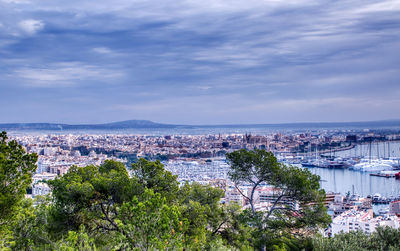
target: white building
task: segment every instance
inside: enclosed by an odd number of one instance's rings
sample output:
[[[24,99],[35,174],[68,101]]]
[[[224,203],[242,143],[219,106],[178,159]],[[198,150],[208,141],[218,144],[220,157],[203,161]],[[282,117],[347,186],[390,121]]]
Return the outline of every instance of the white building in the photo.
[[[360,230],[366,233],[371,233],[375,231],[377,227],[382,226],[382,227],[387,226],[398,229],[400,225],[398,217],[394,215],[385,216],[373,217],[373,212],[372,208],[367,210],[349,210],[343,213],[336,217],[332,221],[331,228],[331,232],[332,236],[341,232],[347,232]]]
[[[41,182],[37,183],[32,185],[32,197],[34,197],[40,195],[46,195],[50,193],[51,191],[50,187],[45,183]]]
[[[39,174],[44,172],[48,172],[49,167],[51,164],[50,160],[44,159],[39,158],[38,163],[38,167],[36,173],[40,173]]]
[[[43,181],[52,180],[56,178],[57,176],[57,174],[44,172],[39,174],[34,174],[32,177],[32,184],[39,183],[37,182]]]
[[[57,176],[57,174],[44,172],[39,174],[34,174],[32,177],[32,197],[34,197],[40,195],[45,195],[50,193],[51,191],[50,187],[45,183],[42,181],[54,180]]]
[[[265,210],[274,204],[275,202],[282,193],[280,189],[274,187],[268,186],[263,186],[255,189],[254,194],[254,198],[253,196],[255,207],[261,208],[259,209],[261,210]],[[293,209],[298,210],[299,206],[297,202],[291,199],[286,197],[281,197],[277,205],[280,207],[289,207]],[[248,188],[247,193],[248,197],[250,197],[252,188]]]

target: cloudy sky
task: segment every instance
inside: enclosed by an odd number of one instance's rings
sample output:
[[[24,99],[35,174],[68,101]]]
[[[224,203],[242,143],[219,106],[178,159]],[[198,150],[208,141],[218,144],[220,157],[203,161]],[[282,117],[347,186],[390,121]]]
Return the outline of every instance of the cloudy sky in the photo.
[[[193,0],[116,0],[110,1],[0,0],[0,123],[20,122],[98,123],[134,119],[145,119],[166,123],[195,124],[263,123],[334,121],[362,121],[400,118],[400,0],[378,0],[307,1],[299,0]]]

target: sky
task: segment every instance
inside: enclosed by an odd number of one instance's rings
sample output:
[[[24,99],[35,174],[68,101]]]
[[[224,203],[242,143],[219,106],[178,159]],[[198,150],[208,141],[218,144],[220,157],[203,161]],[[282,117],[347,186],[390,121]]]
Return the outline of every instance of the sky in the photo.
[[[174,124],[230,124],[367,121],[393,119],[400,119],[400,0],[344,0],[340,1],[286,0],[194,0],[116,0],[110,1],[0,0],[0,123],[26,122],[49,122],[78,124],[111,122],[134,119],[142,119]]]

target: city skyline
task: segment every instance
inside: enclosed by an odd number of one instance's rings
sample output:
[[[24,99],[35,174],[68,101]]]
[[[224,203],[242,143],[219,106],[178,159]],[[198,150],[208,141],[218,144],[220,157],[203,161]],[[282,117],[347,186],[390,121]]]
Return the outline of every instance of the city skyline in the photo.
[[[18,0],[0,0],[0,123],[50,122],[72,124],[89,124],[141,119],[170,124],[266,124],[308,122],[345,122],[399,119],[397,108],[400,104],[400,77],[398,73],[400,42],[400,3],[396,1],[247,1],[117,1],[80,2],[76,1],[65,2]]]

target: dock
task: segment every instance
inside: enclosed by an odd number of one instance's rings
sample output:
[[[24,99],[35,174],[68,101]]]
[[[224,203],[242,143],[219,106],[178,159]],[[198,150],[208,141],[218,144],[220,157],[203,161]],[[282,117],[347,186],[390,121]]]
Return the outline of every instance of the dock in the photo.
[[[368,175],[373,176],[380,177],[389,178],[394,178],[395,176],[395,174],[391,174],[377,173],[372,173]]]

